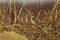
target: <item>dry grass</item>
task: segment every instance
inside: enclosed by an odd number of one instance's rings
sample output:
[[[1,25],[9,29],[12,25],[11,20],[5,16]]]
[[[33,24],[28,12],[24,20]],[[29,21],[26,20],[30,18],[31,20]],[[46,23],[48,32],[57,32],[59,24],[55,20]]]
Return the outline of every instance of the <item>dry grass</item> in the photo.
[[[2,9],[2,6],[0,6],[0,32],[7,31],[13,31],[17,33],[21,34],[25,36],[30,40],[60,40],[60,26],[59,28],[60,20],[59,22],[60,18],[60,9],[58,10],[56,9],[58,8],[56,8],[59,3],[58,4],[58,0],[56,2],[53,8],[51,9],[53,10],[47,10],[49,11],[43,10],[39,10],[37,14],[37,15],[31,10],[33,10],[32,7],[30,9],[26,7],[28,5],[25,1],[22,6],[16,6],[15,4],[15,0],[14,3],[14,7],[11,3],[11,0],[10,0],[8,6],[5,7],[4,5]],[[22,8],[17,8],[20,7]]]

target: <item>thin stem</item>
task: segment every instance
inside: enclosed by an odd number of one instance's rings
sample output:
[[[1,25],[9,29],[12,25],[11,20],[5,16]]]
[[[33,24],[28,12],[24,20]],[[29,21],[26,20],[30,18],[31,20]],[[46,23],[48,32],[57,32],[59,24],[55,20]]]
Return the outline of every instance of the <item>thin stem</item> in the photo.
[[[40,15],[41,11],[41,10],[40,10],[36,18],[37,21]]]

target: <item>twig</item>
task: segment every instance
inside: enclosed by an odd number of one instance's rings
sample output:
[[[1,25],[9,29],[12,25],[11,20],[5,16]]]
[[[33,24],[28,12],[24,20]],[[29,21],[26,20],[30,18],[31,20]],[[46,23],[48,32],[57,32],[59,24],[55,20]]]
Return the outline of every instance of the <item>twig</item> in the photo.
[[[37,21],[41,12],[41,10],[40,10],[36,18]]]

